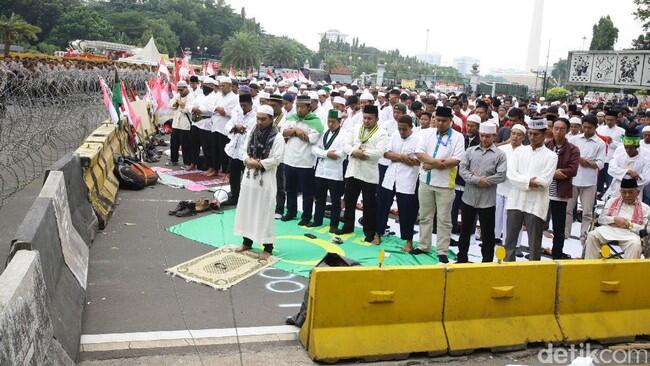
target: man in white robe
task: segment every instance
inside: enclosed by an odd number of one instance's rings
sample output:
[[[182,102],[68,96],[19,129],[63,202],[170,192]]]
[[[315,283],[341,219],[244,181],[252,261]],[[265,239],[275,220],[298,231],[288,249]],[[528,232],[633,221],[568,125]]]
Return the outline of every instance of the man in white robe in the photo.
[[[530,252],[530,260],[540,260],[541,256],[542,233],[549,206],[549,188],[555,172],[558,158],[556,154],[545,146],[544,142],[547,126],[546,120],[540,119],[529,122],[529,135],[530,145],[517,148],[508,161],[507,172],[507,178],[512,186],[506,203],[507,217],[506,239],[505,246],[507,253],[505,261],[515,261],[518,235],[525,223],[528,236],[528,245]]]
[[[266,259],[271,256],[275,239],[275,226],[274,215],[276,191],[276,170],[283,158],[285,142],[277,128],[273,123],[274,112],[270,106],[261,105],[257,111],[257,126],[247,136],[244,157],[245,171],[241,186],[240,196],[235,214],[234,233],[243,236],[243,244],[236,250],[240,252],[250,250],[254,242],[263,244],[264,250],[260,255],[260,259]]]
[[[639,149],[640,139],[637,132],[630,128],[623,137],[623,146],[618,147],[609,163],[608,173],[611,178],[611,183],[603,197],[606,200],[616,194],[620,188],[621,182],[624,177],[629,176],[637,181],[638,186],[642,192],[644,187],[650,182],[650,160],[644,155],[640,153]]]
[[[650,207],[640,201],[637,180],[628,177],[623,179],[621,183],[620,196],[613,197],[608,200],[598,221],[601,225],[588,233],[585,245],[585,259],[600,259],[600,250],[602,245],[615,241],[624,251],[624,259],[637,259],[641,257],[642,247],[640,234],[642,230],[645,231],[650,213]]]

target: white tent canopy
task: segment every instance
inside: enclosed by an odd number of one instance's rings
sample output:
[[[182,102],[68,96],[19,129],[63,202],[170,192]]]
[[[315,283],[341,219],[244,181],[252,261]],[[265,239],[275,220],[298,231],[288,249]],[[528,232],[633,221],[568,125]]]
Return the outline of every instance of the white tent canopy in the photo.
[[[136,64],[143,64],[155,66],[159,64],[161,56],[155,44],[154,38],[152,36],[144,48],[137,50],[134,55],[126,58],[120,58],[119,61],[124,62]]]

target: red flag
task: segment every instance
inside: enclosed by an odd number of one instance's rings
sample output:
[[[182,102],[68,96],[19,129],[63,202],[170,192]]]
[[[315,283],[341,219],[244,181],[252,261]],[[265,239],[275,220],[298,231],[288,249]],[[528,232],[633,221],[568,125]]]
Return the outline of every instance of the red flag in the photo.
[[[122,96],[124,103],[123,102],[122,107],[123,112],[127,115],[134,128],[137,130],[140,124],[140,120],[136,115],[133,110],[131,106],[129,98],[128,98],[124,84],[121,84],[121,90]]]
[[[232,66],[230,66],[228,76],[232,78],[235,78],[236,76],[234,70]]]
[[[207,63],[204,62],[203,64],[202,71],[202,76],[207,76]]]
[[[214,68],[212,63],[208,62],[207,65],[206,71],[208,76],[216,74],[215,73],[215,68]]]
[[[180,79],[180,69],[182,64],[182,60],[179,58],[175,58],[174,61],[174,83],[177,83]]]

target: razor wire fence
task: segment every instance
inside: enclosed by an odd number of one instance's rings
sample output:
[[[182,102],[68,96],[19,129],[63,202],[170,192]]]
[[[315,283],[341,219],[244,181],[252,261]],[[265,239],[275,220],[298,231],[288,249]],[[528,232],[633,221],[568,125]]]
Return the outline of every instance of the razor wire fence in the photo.
[[[115,75],[111,68],[80,68],[49,64],[40,65],[31,63],[26,67],[19,62],[0,62],[0,209],[8,199],[36,179],[40,177],[49,166],[65,154],[76,149],[80,144],[100,123],[109,117],[104,105],[98,79],[102,76],[110,86]],[[146,84],[153,74],[149,71],[138,69],[120,69],[119,74],[120,80],[141,94],[146,88]]]

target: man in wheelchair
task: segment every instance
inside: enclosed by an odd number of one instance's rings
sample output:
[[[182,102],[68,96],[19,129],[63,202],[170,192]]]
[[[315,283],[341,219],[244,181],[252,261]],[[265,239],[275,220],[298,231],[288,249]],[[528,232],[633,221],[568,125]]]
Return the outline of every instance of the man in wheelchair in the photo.
[[[639,200],[639,189],[636,179],[627,176],[621,182],[620,195],[610,197],[598,219],[599,226],[595,227],[587,236],[585,244],[585,259],[599,259],[601,246],[614,242],[624,251],[623,258],[628,259],[640,258],[642,251],[642,238],[647,235],[646,227],[650,213],[650,207]]]

